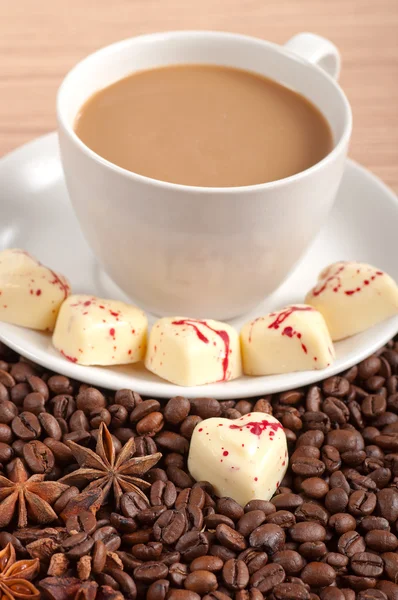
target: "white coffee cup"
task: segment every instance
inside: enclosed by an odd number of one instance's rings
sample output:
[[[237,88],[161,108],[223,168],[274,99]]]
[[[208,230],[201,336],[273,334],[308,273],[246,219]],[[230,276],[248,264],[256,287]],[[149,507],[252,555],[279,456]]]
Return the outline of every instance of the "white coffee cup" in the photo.
[[[109,275],[134,302],[153,314],[227,319],[240,315],[250,310],[280,285],[299,260],[328,216],[341,180],[352,126],[351,110],[348,101],[336,81],[339,70],[339,53],[329,41],[309,33],[299,34],[282,47],[262,40],[235,34],[206,31],[181,31],[138,36],[101,49],[79,63],[66,77],[58,92],[57,109],[62,160],[70,197],[84,234],[100,263]],[[205,63],[237,67],[262,74],[294,89],[313,102],[327,118],[334,136],[334,148],[323,160],[301,173],[278,181],[252,186],[225,188],[190,187],[156,180],[130,172],[107,161],[89,149],[74,133],[74,120],[84,102],[96,91],[138,70],[176,63]]]

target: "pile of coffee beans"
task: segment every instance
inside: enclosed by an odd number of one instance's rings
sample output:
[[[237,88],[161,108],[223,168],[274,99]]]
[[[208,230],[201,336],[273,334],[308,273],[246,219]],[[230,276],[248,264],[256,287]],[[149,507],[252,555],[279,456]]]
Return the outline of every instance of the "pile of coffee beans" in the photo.
[[[87,496],[84,480],[64,490],[51,505],[56,517],[51,523],[40,523],[40,517],[27,507],[27,526],[18,528],[18,506],[10,523],[0,529],[0,548],[13,544],[18,560],[40,558],[40,571],[33,581],[42,598],[50,600],[200,600],[262,600],[398,600],[398,337],[372,356],[340,376],[334,376],[312,386],[254,399],[218,401],[212,398],[145,399],[131,390],[120,390],[115,393],[97,389],[50,372],[19,357],[5,346],[0,344],[0,476],[15,479],[15,460],[22,461],[28,477],[40,475],[53,483],[79,468],[68,444],[69,440],[95,450],[100,422],[104,422],[111,433],[116,454],[131,437],[135,438],[137,457],[160,452],[163,458],[142,477],[152,486],[144,491],[147,501],[135,491],[125,492],[117,506],[112,491],[102,506],[94,485]],[[221,416],[232,420],[253,411],[273,414],[284,426],[289,448],[289,469],[272,501],[254,499],[242,508],[232,498],[218,498],[208,482],[195,482],[186,469],[191,433],[202,419]],[[0,478],[0,523],[7,518]],[[86,503],[78,512],[70,508],[83,495]]]

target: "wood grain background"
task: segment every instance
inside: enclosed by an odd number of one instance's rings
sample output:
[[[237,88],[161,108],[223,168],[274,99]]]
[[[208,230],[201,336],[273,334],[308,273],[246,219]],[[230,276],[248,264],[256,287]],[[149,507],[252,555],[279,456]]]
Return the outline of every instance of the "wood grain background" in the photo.
[[[172,29],[213,29],[234,31],[265,38],[281,44],[299,31],[311,31],[330,38],[340,49],[343,57],[341,83],[353,107],[354,131],[350,155],[373,171],[397,191],[398,187],[398,51],[397,46],[398,0],[24,0],[0,0],[0,156],[30,139],[55,129],[55,95],[62,78],[73,65],[91,51],[115,41],[141,33]]]

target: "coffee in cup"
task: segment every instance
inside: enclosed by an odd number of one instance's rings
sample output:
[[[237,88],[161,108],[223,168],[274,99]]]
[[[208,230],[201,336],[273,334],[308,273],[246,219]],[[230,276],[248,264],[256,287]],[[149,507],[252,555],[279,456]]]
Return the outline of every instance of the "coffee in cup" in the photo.
[[[80,139],[92,150],[115,165],[144,176],[177,184],[206,187],[235,187],[267,183],[300,173],[322,160],[333,148],[333,139],[329,124],[318,108],[301,94],[271,79],[249,71],[223,66],[200,64],[181,64],[138,71],[98,91],[83,104],[75,122],[75,130]]]

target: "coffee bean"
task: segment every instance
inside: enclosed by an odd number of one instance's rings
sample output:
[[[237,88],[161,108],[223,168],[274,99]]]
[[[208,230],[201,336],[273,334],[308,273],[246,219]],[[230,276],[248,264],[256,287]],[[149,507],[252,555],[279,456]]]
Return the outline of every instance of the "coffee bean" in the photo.
[[[30,412],[21,412],[18,416],[14,417],[11,423],[11,427],[15,436],[23,440],[24,441],[28,441],[36,439],[40,436],[41,431],[41,427],[36,415]]]
[[[216,529],[216,527],[220,524],[224,524],[232,528],[236,527],[235,526],[234,522],[230,518],[220,514],[214,513],[207,516],[206,515],[205,521],[206,527],[209,529]]]
[[[134,518],[142,510],[146,509],[148,505],[142,497],[136,492],[130,492],[123,495],[121,499],[121,509],[123,513],[126,517]]]
[[[280,510],[266,517],[266,523],[277,525],[282,528],[286,529],[292,526],[296,523],[296,519],[294,514],[289,511]]]
[[[188,415],[191,407],[190,403],[188,399],[183,397],[176,397],[170,399],[165,406],[164,411],[164,417],[169,424],[176,425],[182,422]]]
[[[244,511],[242,507],[235,501],[232,498],[224,497],[217,500],[217,512],[218,512],[228,517],[234,521],[238,520],[244,515]]]
[[[125,516],[118,513],[111,513],[110,524],[121,533],[134,533],[137,529],[137,524],[134,520],[129,517],[125,517]]]
[[[212,543],[209,547],[209,552],[211,555],[219,558],[224,562],[232,558],[236,558],[237,554],[237,553],[229,549],[224,546],[218,544]]]
[[[385,573],[389,579],[395,582],[398,582],[398,554],[395,550],[395,552],[386,552],[381,555],[381,557],[384,563],[384,567]]]
[[[10,461],[13,458],[14,452],[10,445],[0,442],[0,461],[3,465],[4,464]]]
[[[308,497],[317,499],[321,499],[326,495],[329,490],[329,486],[326,481],[318,477],[312,477],[303,481],[302,486],[301,485],[303,491]]]
[[[175,486],[172,482],[168,481],[167,483],[162,481],[158,480],[151,485],[150,496],[152,506],[165,504],[164,505],[169,508],[175,503],[177,496],[177,492]]]
[[[386,488],[377,492],[377,505],[380,515],[385,518],[391,523],[395,523],[398,519],[398,490],[393,488]]]
[[[333,376],[325,380],[322,385],[322,389],[324,394],[328,396],[333,396],[337,398],[341,398],[347,395],[349,391],[350,387],[350,382],[346,379],[342,377],[337,376]]]
[[[23,401],[23,410],[31,413],[37,416],[41,413],[46,411],[45,404],[45,399],[39,392],[33,392],[26,395]]]
[[[98,410],[106,407],[106,400],[102,393],[95,388],[89,387],[84,390],[79,392],[77,396],[76,403],[78,410],[82,410],[87,416],[94,410]]]
[[[273,591],[273,595],[276,600],[309,600],[310,594],[308,590],[304,586],[297,583],[283,583],[276,585]]]
[[[191,562],[196,558],[207,554],[209,549],[209,542],[205,534],[201,532],[192,531],[184,534],[180,538],[177,543],[175,547],[177,551],[181,553],[181,554],[187,562]]]
[[[333,514],[343,512],[347,506],[349,501],[348,495],[343,488],[333,488],[326,494],[325,499],[325,506],[329,512]]]
[[[30,469],[34,473],[49,473],[53,468],[55,464],[55,457],[51,450],[43,443],[37,440],[26,443],[23,449],[23,455],[26,462]]]
[[[160,579],[167,577],[169,571],[167,567],[164,563],[154,561],[154,562],[143,564],[139,566],[134,569],[134,578],[138,581],[143,582],[148,584]]]
[[[177,467],[171,466],[167,468],[167,475],[172,482],[179,488],[185,488],[190,487],[194,484],[194,480],[192,478],[186,471]]]
[[[244,514],[239,520],[236,526],[237,531],[246,537],[255,529],[261,525],[266,519],[265,513],[261,510],[254,510]]]
[[[277,552],[273,555],[272,560],[275,563],[280,564],[283,568],[287,575],[293,575],[299,573],[304,567],[306,563],[302,556],[298,552],[291,550],[284,550]]]
[[[188,574],[184,581],[184,587],[189,590],[193,591],[201,595],[208,593],[217,589],[218,585],[216,576],[212,572],[204,570],[198,570]]]
[[[136,518],[139,523],[146,527],[154,524],[154,523],[160,516],[163,513],[168,509],[163,505],[159,505],[161,506],[156,506],[148,507],[139,512]]]
[[[266,397],[268,398],[263,398],[258,400],[254,405],[253,408],[253,412],[261,412],[267,414],[273,414],[273,410],[272,406],[270,402],[271,396]]]
[[[265,598],[257,588],[252,587],[248,590],[242,590],[235,593],[235,600],[262,600]],[[225,598],[221,598],[218,600],[226,600],[227,596]],[[207,597],[205,597],[206,599],[207,600]]]
[[[51,451],[55,457],[56,461],[62,464],[69,464],[73,461],[73,457],[72,453],[70,449],[67,445],[60,441],[58,441],[52,438],[45,438],[43,441],[44,445],[48,447]]]
[[[339,552],[351,558],[355,554],[365,552],[366,547],[365,544],[365,540],[360,536],[358,532],[354,531],[349,531],[340,536],[338,543],[338,548]]]
[[[121,538],[118,536],[117,531],[114,527],[110,526],[102,526],[104,527],[97,528],[92,535],[92,539],[95,541],[100,540],[104,543],[108,551],[117,551],[121,544]]]
[[[324,542],[320,541],[308,541],[300,544],[298,548],[299,553],[307,560],[317,560],[323,557],[327,554],[327,548]]]
[[[153,528],[153,533],[155,540],[160,541],[166,544],[175,544],[185,531],[187,525],[186,518],[182,512],[174,510],[165,510],[156,521]]]
[[[304,477],[313,477],[317,476],[322,475],[325,470],[325,464],[321,460],[313,459],[315,458],[300,457],[295,460],[291,465],[293,472]]]
[[[382,530],[372,530],[366,533],[365,539],[366,545],[373,550],[380,552],[390,552],[395,551],[398,547],[398,538],[392,533],[388,531]]]
[[[348,531],[354,531],[356,528],[356,522],[355,518],[351,515],[344,513],[334,513],[330,518],[328,522],[329,526],[335,529],[336,533],[340,536]]]
[[[247,585],[249,581],[249,571],[246,564],[243,560],[229,559],[224,565],[222,572],[223,579],[226,585],[230,589],[235,590],[239,590],[244,589]]]
[[[258,589],[262,594],[267,593],[271,591],[275,586],[283,582],[285,578],[285,572],[282,566],[278,564],[273,563],[265,566],[260,569],[250,577],[250,583],[253,587]]]
[[[275,505],[270,502],[262,500],[253,500],[251,501],[245,505],[244,510],[245,513],[254,510],[260,510],[264,512],[266,516],[276,511]]]
[[[249,541],[250,545],[255,548],[261,548],[269,555],[271,555],[283,548],[285,541],[285,534],[283,529],[277,525],[267,523],[258,527],[250,534]]]
[[[243,560],[247,566],[250,574],[251,575],[260,569],[268,563],[268,556],[265,552],[257,551],[251,548],[248,548],[239,554],[237,557],[239,560]]]
[[[319,459],[321,455],[320,449],[315,446],[310,446],[304,445],[298,447],[291,456],[290,461],[290,462],[294,462],[297,458],[303,457],[307,457]]]
[[[322,561],[331,566],[335,570],[337,574],[343,574],[347,572],[347,566],[349,562],[349,558],[342,554],[335,552],[329,552],[324,556],[322,557]]]
[[[110,568],[107,572],[117,583],[120,587],[121,591],[129,598],[133,599],[137,597],[137,590],[136,585],[132,577],[125,572],[121,569]]]
[[[159,579],[151,584],[148,589],[146,597],[147,600],[165,600],[169,589],[170,583],[167,579]]]
[[[243,400],[239,400],[236,404],[235,408],[242,414],[240,415],[245,415],[251,412],[252,410],[252,405],[249,401]]]
[[[368,577],[379,577],[383,572],[383,559],[379,556],[373,553],[367,552],[363,552],[352,555],[350,562],[351,568],[355,575],[363,576]]]
[[[136,426],[137,433],[140,435],[144,435],[153,436],[160,431],[163,427],[164,422],[162,412],[154,411],[144,417],[140,419]],[[140,406],[142,406],[143,402]]]
[[[328,397],[322,404],[322,409],[324,413],[328,415],[332,423],[336,423],[340,425],[343,425],[348,422],[350,415],[349,409],[343,401],[333,397]]]
[[[47,384],[52,393],[56,395],[61,394],[73,394],[73,387],[70,382],[68,378],[61,375],[53,375],[48,379]]]
[[[237,531],[228,526],[229,525],[221,524],[216,527],[216,536],[220,543],[231,550],[236,551],[243,551],[246,547],[246,542],[244,536]]]
[[[279,494],[275,496],[272,500],[272,504],[278,509],[293,510],[302,505],[303,501],[302,497],[297,494],[289,493],[285,493],[283,494]]]
[[[322,396],[320,388],[317,386],[311,386],[308,391],[306,397],[305,405],[306,411],[311,412],[319,412],[322,400]]]
[[[299,521],[318,521],[321,525],[326,526],[328,522],[329,514],[327,510],[320,505],[313,503],[308,502],[304,502],[295,512],[295,518]]]
[[[331,428],[331,422],[329,416],[323,412],[320,411],[316,412],[307,412],[303,414],[302,418],[303,424],[305,429],[310,430],[318,431],[321,433],[326,434]]]
[[[190,400],[191,408],[191,413],[199,416],[204,419],[215,417],[219,417],[221,414],[221,407],[219,402],[213,398],[195,398]]]
[[[84,532],[88,535],[92,534],[95,530],[97,526],[97,522],[95,516],[91,512],[87,511],[83,511],[78,514],[70,516],[67,520],[65,524],[67,530],[70,535],[72,535],[80,532]]]
[[[14,378],[11,374],[4,370],[0,369],[0,384],[1,384],[6,388],[11,388],[15,386],[16,382]]]
[[[312,541],[321,541],[325,540],[326,536],[326,531],[324,527],[319,523],[315,521],[298,522],[292,527],[288,530],[293,541],[302,543]]]
[[[304,583],[316,588],[324,587],[329,586],[334,582],[336,578],[336,574],[333,568],[329,565],[325,563],[315,562],[311,562],[306,565],[301,573],[301,577]]]
[[[47,436],[56,440],[59,441],[62,439],[62,432],[60,426],[58,422],[54,416],[45,412],[43,412],[38,415],[38,419],[43,431],[47,434]]]
[[[63,547],[66,551],[66,556],[71,559],[76,560],[80,558],[86,554],[90,551],[94,544],[94,540],[88,536],[84,533],[79,533],[69,537],[63,542]]]
[[[362,490],[357,490],[352,493],[350,497],[348,505],[348,509],[350,513],[356,516],[363,516],[371,514],[374,510],[376,506],[376,495],[370,492],[366,492]]]
[[[167,595],[167,600],[200,600],[200,595],[195,592],[190,590],[186,590],[176,589],[172,588],[174,589],[170,589]]]
[[[182,436],[173,432],[167,431],[161,431],[156,437],[156,443],[162,448],[168,451],[177,452],[183,454],[187,453],[189,446],[189,442]]]
[[[192,561],[190,565],[190,571],[204,570],[214,572],[220,571],[223,567],[224,563],[219,557],[215,556],[200,556]]]
[[[12,402],[5,399],[0,402],[0,423],[6,424],[10,424],[13,420],[18,414],[18,409],[16,405]]]
[[[321,600],[345,600],[345,598],[344,594],[341,590],[336,587],[330,586],[329,586],[322,589],[319,596]],[[354,599],[355,600],[355,596]]]
[[[363,438],[359,432],[351,429],[340,429],[329,432],[327,436],[327,444],[335,447],[341,452],[346,452],[351,450],[358,451],[362,451],[364,448],[364,443]]]
[[[347,479],[343,473],[339,470],[334,472],[330,475],[329,482],[329,484],[331,489],[338,488],[342,488],[348,495],[351,491],[350,485],[347,480]]]
[[[105,567],[107,550],[104,544],[100,539],[94,543],[92,551],[92,569],[94,573],[101,573]]]

